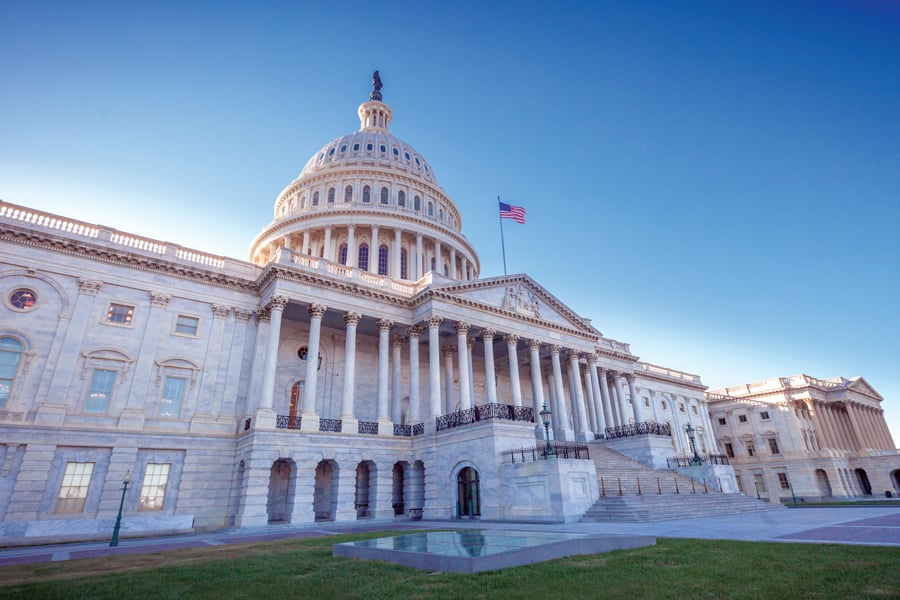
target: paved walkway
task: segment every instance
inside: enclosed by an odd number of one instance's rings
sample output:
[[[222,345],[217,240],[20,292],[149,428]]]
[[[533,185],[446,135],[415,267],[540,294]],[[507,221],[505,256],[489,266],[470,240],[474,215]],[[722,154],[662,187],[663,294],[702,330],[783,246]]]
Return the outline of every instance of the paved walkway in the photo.
[[[233,529],[212,533],[158,537],[121,539],[118,547],[112,548],[105,542],[89,542],[0,549],[0,567],[5,566],[126,554],[159,552],[168,550],[341,534],[365,531],[464,528],[503,530],[523,530],[618,534],[636,534],[671,537],[734,540],[860,544],[900,547],[900,507],[841,507],[837,508],[801,508],[647,523],[613,523],[535,524],[475,521],[455,521],[317,523],[303,526],[279,525],[256,528]]]

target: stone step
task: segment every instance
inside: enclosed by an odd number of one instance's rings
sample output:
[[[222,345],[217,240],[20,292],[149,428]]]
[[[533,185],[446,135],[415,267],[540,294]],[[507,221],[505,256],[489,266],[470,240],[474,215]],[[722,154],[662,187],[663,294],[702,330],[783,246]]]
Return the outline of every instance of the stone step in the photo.
[[[617,496],[600,498],[582,517],[581,522],[646,522],[673,519],[678,519],[783,509],[782,505],[772,505],[764,501],[738,494],[722,494],[645,496]]]
[[[618,495],[621,486],[621,495],[638,495],[650,493],[674,494],[697,493],[718,493],[718,482],[708,482],[705,489],[702,482],[696,482],[690,478],[671,470],[660,470],[654,469],[607,447],[601,441],[589,444],[590,455],[596,467],[601,493],[606,489],[606,495]]]

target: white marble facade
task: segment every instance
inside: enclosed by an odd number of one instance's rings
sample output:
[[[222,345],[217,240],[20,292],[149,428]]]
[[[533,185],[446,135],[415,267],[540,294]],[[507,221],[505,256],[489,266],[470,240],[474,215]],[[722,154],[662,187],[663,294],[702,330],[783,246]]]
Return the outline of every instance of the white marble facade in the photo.
[[[707,396],[713,429],[720,449],[727,455],[743,492],[777,502],[798,499],[810,500],[895,495],[900,494],[900,455],[885,421],[881,405],[883,398],[862,377],[821,379],[802,374],[709,391]]]
[[[670,454],[690,453],[684,427],[694,427],[701,453],[718,453],[700,377],[639,361],[626,343],[609,339],[527,275],[481,278],[478,256],[462,233],[462,217],[423,157],[388,131],[391,108],[374,98],[360,105],[361,129],[325,145],[276,199],[274,218],[251,243],[249,262],[227,258],[6,203],[0,204],[0,529],[6,539],[92,531],[116,515],[126,472],[132,477],[124,502],[126,521],[134,528],[168,530],[364,518],[451,518],[472,509],[491,519],[517,514],[501,491],[501,452],[543,440],[543,427],[532,419],[545,403],[552,412],[552,437],[561,442],[591,442],[609,429],[651,421],[671,425]],[[569,467],[550,476],[557,489],[563,479],[579,507],[592,487],[570,482],[587,471]],[[476,409],[495,418],[455,427],[453,414]],[[477,488],[480,507],[465,506],[461,496]]]

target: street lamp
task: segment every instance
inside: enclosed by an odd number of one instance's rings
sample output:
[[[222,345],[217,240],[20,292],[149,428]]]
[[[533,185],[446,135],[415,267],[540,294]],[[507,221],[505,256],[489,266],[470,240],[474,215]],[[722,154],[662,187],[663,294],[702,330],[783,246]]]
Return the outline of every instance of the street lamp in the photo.
[[[696,447],[695,438],[694,434],[695,430],[690,423],[684,428],[689,438],[691,446],[693,453],[693,457],[690,463],[692,465],[702,465],[703,461],[700,457],[697,451]]]
[[[553,455],[554,453],[550,440],[549,431],[551,412],[548,408],[545,401],[542,409],[539,413],[543,423],[545,431],[545,435],[546,445],[544,454],[549,457]]]
[[[128,485],[131,479],[131,474],[129,469],[123,479],[122,495],[120,500],[120,504],[114,528],[114,531],[112,539],[110,543],[110,547],[118,546],[118,540],[121,523],[124,501]]]

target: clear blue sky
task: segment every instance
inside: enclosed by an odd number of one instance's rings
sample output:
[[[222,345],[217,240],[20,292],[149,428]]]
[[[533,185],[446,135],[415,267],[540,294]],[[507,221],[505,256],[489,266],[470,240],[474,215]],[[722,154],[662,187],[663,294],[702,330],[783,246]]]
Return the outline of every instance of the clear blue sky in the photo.
[[[819,377],[862,375],[882,393],[894,440],[900,442],[900,241],[900,7],[889,1],[504,2],[314,3],[51,2],[11,0],[0,4],[0,199],[244,259],[250,241],[271,218],[275,197],[323,144],[358,127],[355,107],[367,98],[372,70],[382,70],[385,100],[394,108],[393,132],[419,149],[434,166],[439,181],[462,210],[464,232],[480,252],[483,276],[502,274],[496,196],[528,208],[528,223],[505,225],[509,271],[528,273],[608,335],[627,342],[643,360],[701,374],[707,386],[718,387],[803,372]]]

